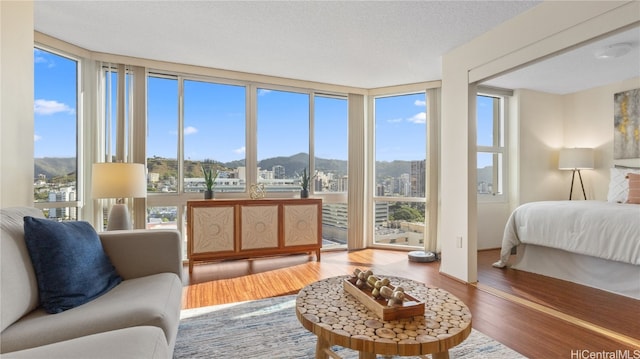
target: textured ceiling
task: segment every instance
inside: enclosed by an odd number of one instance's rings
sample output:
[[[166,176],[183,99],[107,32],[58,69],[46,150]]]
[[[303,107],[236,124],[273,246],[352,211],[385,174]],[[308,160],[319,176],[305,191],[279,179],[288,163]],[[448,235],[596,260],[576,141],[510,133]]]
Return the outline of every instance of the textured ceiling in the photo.
[[[259,74],[365,88],[373,88],[441,79],[441,61],[442,55],[538,4],[538,1],[255,1],[35,1],[35,30],[92,51],[108,53]],[[502,83],[519,87],[518,79],[513,75]],[[525,80],[539,79],[535,72],[526,74]]]
[[[35,30],[94,51],[275,76],[366,88],[412,83],[441,79],[441,56],[537,4],[533,1],[468,2],[448,1],[288,1],[281,2],[267,1],[248,2],[243,1],[35,1]]]

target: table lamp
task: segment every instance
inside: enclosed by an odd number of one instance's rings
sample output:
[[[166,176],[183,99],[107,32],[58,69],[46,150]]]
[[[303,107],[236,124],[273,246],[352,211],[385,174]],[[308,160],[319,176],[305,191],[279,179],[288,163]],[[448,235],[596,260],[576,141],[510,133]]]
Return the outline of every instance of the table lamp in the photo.
[[[569,200],[572,200],[572,193],[576,171],[578,173],[585,201],[587,199],[580,170],[585,169],[594,169],[594,163],[593,148],[565,148],[560,150],[559,159],[559,164],[558,168],[561,170],[573,170]]]
[[[121,163],[97,163],[93,164],[92,173],[92,198],[117,198],[116,204],[111,209],[108,219],[107,230],[127,230],[132,229],[131,221],[127,205],[124,200],[126,198],[145,198],[147,192],[145,168],[143,164],[135,163]]]

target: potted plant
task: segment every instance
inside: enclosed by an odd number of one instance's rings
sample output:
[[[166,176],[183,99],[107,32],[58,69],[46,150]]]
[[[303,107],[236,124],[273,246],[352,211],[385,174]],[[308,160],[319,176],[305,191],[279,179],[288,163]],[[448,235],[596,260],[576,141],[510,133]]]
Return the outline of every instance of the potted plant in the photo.
[[[203,166],[201,166],[202,170],[204,176],[206,189],[204,193],[204,199],[213,199],[213,191],[215,186],[215,182],[218,176],[218,171],[213,169],[212,167],[206,168]]]
[[[307,168],[305,167],[302,174],[301,179],[301,188],[300,197],[303,198],[308,198],[309,196],[309,184],[311,179],[315,177],[315,174],[314,176],[310,176],[307,172]]]

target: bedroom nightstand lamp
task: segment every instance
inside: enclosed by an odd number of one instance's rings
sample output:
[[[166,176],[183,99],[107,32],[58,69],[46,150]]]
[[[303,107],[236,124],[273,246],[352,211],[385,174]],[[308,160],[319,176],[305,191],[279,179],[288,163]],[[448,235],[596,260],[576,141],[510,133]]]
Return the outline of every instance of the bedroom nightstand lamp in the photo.
[[[594,163],[593,148],[566,148],[560,150],[559,159],[559,170],[573,170],[572,176],[569,200],[571,200],[576,171],[578,173],[584,198],[587,199],[580,170],[587,169],[594,169]]]
[[[145,168],[143,164],[135,163],[94,163],[92,170],[92,198],[116,198],[117,202],[111,209],[108,220],[107,230],[125,230],[132,229],[131,221],[128,209],[124,199],[127,198],[145,198],[147,193]]]

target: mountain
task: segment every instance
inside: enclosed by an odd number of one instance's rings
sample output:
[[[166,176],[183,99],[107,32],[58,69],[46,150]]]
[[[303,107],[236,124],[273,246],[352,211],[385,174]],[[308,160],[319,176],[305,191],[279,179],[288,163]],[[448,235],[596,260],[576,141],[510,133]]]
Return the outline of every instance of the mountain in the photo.
[[[303,169],[308,167],[309,154],[299,153],[288,157],[283,156],[265,159],[258,162],[258,166],[265,170],[271,170],[274,166],[279,165],[285,167],[285,176],[290,178],[302,173]],[[40,174],[46,175],[48,179],[66,175],[76,170],[75,158],[47,158],[35,158],[35,171],[36,177]],[[395,161],[389,162],[381,161],[376,164],[378,178],[399,177],[402,173],[409,173],[411,161]],[[147,165],[149,172],[160,173],[161,179],[165,176],[177,176],[177,160],[158,157],[147,158]],[[316,170],[335,174],[339,176],[347,174],[347,160],[316,158],[315,166]],[[185,177],[202,177],[201,161],[185,160]],[[230,169],[245,166],[245,160],[238,160],[224,163],[212,161],[218,165]]]
[[[488,183],[493,183],[493,167],[491,166],[487,166],[483,168],[478,168],[477,173],[477,183],[483,183],[481,182]]]
[[[34,172],[36,178],[40,175],[45,175],[47,179],[51,179],[56,177],[60,177],[76,173],[76,158],[64,158],[47,157],[43,158],[34,158],[35,167]]]

